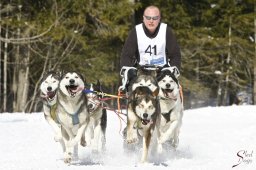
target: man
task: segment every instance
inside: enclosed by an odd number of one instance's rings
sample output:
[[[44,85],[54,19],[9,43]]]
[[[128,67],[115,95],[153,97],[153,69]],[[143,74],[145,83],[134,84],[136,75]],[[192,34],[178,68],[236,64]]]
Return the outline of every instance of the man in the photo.
[[[144,10],[143,19],[143,23],[136,25],[136,27],[131,30],[126,41],[122,50],[120,65],[121,67],[126,66],[150,65],[159,66],[175,66],[180,70],[181,60],[181,55],[179,46],[173,33],[171,27],[167,26],[167,24],[161,22],[161,14],[159,9],[155,6],[149,6]]]
[[[143,22],[132,29],[127,38],[122,51],[120,63],[122,80],[122,86],[118,89],[125,90],[129,86],[129,82],[136,76],[136,71],[130,67],[145,66],[158,66],[162,67],[167,66],[175,66],[180,70],[181,62],[181,55],[179,46],[173,33],[171,27],[167,26],[167,24],[161,22],[161,14],[159,9],[155,6],[148,6],[144,11],[143,18]]]

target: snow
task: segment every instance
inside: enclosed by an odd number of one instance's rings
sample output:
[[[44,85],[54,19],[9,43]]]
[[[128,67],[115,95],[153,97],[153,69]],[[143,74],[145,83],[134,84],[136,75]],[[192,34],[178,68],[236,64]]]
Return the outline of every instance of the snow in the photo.
[[[144,169],[151,170],[163,169],[182,170],[226,170],[230,169],[235,170],[256,170],[256,106],[245,106],[209,107],[196,109],[186,110],[184,114],[180,137],[180,143],[176,151],[171,150],[162,155],[160,165],[159,160],[155,154],[150,155],[149,163],[141,164],[139,161],[141,154],[140,152],[128,155],[123,152],[123,139],[120,133],[120,129],[125,127],[125,123],[120,124],[120,121],[115,113],[109,111],[108,114],[106,154],[102,156],[98,156],[92,155],[90,148],[79,147],[79,161],[73,161],[70,166],[63,162],[63,156],[61,148],[59,144],[52,139],[54,135],[51,128],[45,120],[42,112],[30,114],[14,113],[6,113],[0,114],[0,170],[80,170],[84,169],[97,170],[136,170]],[[240,164],[233,168],[232,165]]]

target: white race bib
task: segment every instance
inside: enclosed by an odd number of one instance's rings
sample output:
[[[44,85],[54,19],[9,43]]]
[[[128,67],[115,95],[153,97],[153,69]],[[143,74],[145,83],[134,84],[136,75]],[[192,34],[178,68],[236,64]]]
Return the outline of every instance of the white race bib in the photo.
[[[165,50],[166,44],[166,34],[167,24],[161,23],[158,34],[157,35],[155,38],[151,38],[147,37],[143,29],[143,25],[141,24],[137,25],[136,28],[137,37],[139,54],[140,54],[140,60],[139,64],[142,65],[151,65],[162,66],[166,64],[166,54]]]

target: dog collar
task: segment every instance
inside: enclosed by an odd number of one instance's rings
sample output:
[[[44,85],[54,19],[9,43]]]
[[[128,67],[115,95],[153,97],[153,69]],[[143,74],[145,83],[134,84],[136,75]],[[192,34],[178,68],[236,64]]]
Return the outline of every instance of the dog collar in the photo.
[[[177,97],[175,98],[171,98],[161,97],[158,99],[163,100],[171,100],[169,99],[176,101],[177,101]]]

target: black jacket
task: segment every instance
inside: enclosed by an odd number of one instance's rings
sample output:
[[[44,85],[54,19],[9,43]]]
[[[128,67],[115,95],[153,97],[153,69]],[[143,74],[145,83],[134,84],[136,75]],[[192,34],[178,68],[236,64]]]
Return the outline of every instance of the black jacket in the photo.
[[[139,63],[139,56],[137,39],[136,28],[133,28],[130,32],[123,47],[120,62],[120,67],[127,66],[133,66],[137,63]],[[171,27],[167,26],[166,35],[166,52],[167,60],[169,60],[169,64],[172,66],[176,66],[179,70],[180,69],[181,63],[181,55],[179,46],[173,33]],[[143,28],[145,33],[149,38],[153,38],[157,36],[160,26],[160,22],[155,32],[152,34],[148,31],[144,24],[143,23]]]

